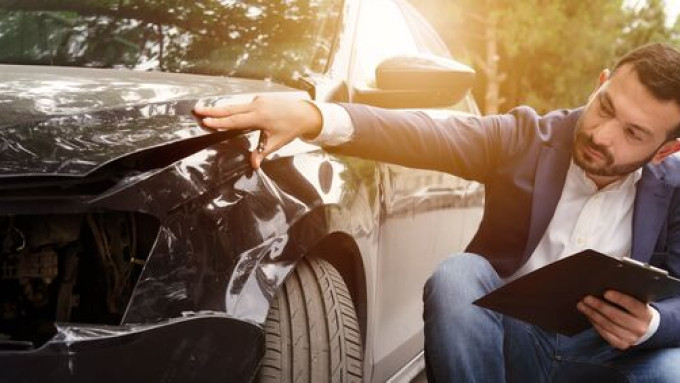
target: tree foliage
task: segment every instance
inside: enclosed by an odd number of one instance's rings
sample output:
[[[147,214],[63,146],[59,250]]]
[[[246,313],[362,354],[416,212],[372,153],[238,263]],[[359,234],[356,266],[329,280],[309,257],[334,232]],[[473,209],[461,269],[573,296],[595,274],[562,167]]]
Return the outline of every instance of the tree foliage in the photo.
[[[666,17],[662,0],[648,0],[643,6],[636,9],[623,8],[621,0],[595,0],[583,1],[561,0],[458,0],[454,2],[439,0],[411,0],[433,23],[457,57],[473,65],[479,71],[475,94],[485,112],[503,111],[520,104],[529,104],[541,112],[563,107],[576,107],[583,104],[596,85],[599,73],[605,68],[612,66],[620,55],[637,46],[650,42],[677,42],[676,29],[665,26]],[[494,92],[494,87],[498,88],[498,97],[489,97],[489,92]],[[488,70],[494,61],[496,72]]]

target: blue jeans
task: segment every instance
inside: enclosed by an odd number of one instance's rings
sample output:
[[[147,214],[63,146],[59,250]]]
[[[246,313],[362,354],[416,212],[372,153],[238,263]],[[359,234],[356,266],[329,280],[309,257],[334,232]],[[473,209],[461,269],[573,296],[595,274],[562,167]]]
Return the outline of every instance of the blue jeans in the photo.
[[[424,293],[425,349],[428,382],[481,382],[485,383],[502,382],[534,383],[541,382],[680,382],[680,348],[673,348],[649,350],[631,348],[625,352],[610,347],[592,328],[573,337],[566,337],[476,306],[470,303],[501,285],[502,281],[487,260],[480,256],[472,254],[457,254],[444,261],[426,283]]]

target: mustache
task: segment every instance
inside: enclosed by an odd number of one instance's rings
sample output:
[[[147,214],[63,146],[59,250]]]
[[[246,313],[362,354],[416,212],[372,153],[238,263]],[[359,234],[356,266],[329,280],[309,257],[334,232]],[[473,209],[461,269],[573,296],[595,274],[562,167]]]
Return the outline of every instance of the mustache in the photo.
[[[582,144],[586,146],[590,149],[599,153],[603,155],[606,160],[608,164],[613,164],[614,160],[613,156],[605,146],[597,144],[593,140],[592,136],[588,135],[584,133],[578,133],[578,141]]]

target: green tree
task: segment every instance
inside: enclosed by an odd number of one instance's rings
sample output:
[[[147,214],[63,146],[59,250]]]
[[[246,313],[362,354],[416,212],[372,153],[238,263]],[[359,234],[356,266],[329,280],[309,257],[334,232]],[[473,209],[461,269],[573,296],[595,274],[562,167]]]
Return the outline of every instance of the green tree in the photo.
[[[622,8],[622,0],[592,0],[588,1],[554,0],[459,0],[452,2],[441,0],[411,0],[434,24],[456,56],[473,65],[479,71],[475,95],[486,114],[502,111],[520,104],[528,104],[542,112],[561,107],[575,107],[581,105],[596,85],[597,77],[601,70],[614,64],[616,58],[633,47],[654,41],[677,41],[677,29],[666,27],[662,0],[650,0],[641,8],[634,10]]]
[[[626,17],[626,22],[619,39],[617,46],[616,54],[621,55],[634,48],[641,45],[652,42],[669,42],[677,45],[678,41],[677,30],[677,25],[669,28],[666,24],[666,16],[663,0],[648,0],[641,7],[628,10]]]

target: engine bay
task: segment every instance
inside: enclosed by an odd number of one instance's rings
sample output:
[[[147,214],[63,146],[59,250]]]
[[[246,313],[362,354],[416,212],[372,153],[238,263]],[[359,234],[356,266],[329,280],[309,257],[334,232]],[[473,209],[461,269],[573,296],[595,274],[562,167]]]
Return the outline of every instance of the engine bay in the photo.
[[[133,290],[158,233],[158,221],[153,217],[139,213],[119,212],[102,212],[80,214],[0,216],[0,350],[30,350],[38,347],[50,339],[56,333],[55,322],[63,322],[116,325],[121,322]]]

